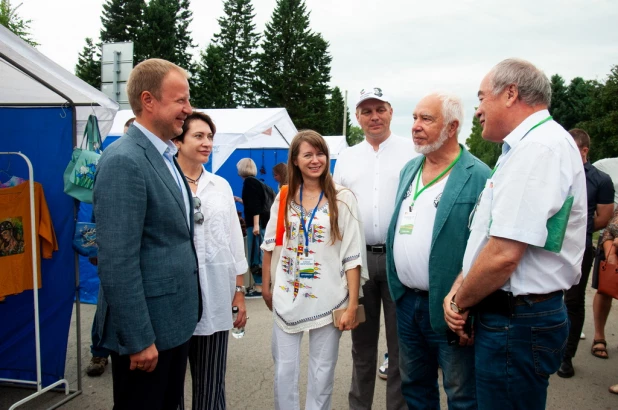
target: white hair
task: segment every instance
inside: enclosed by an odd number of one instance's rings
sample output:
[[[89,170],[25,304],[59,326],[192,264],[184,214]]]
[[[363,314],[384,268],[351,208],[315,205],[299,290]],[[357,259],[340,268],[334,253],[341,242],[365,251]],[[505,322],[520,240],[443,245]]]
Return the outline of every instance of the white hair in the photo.
[[[516,85],[519,94],[518,98],[531,107],[538,105],[547,105],[549,108],[551,101],[551,83],[545,74],[531,63],[522,59],[511,58],[504,60],[496,65],[490,72],[490,77],[492,88],[492,94],[497,95],[510,85]]]
[[[456,120],[458,121],[458,126],[456,132],[456,136],[459,136],[464,120],[464,108],[462,100],[457,96],[453,94],[442,92],[434,94],[439,98],[442,103],[442,115],[444,118],[444,129],[451,123]]]

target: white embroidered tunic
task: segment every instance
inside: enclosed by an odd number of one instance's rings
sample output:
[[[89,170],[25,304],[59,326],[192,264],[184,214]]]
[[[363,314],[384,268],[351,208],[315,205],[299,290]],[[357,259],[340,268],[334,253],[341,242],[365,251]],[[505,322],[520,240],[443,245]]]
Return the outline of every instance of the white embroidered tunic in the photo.
[[[309,275],[299,271],[299,261],[305,245],[305,237],[302,231],[300,220],[301,210],[299,205],[292,201],[288,215],[291,233],[289,240],[284,233],[282,254],[279,261],[271,261],[277,264],[273,293],[273,311],[276,324],[286,333],[294,333],[322,327],[332,322],[332,311],[347,306],[349,297],[345,271],[361,266],[361,283],[368,278],[366,263],[364,232],[356,199],[350,190],[337,185],[338,224],[343,238],[331,245],[331,231],[329,210],[331,205],[327,203],[319,207],[308,230],[309,238],[308,251],[314,262],[314,273]],[[271,209],[271,218],[267,226],[262,249],[266,251],[274,251],[279,200],[279,194]],[[307,224],[313,210],[304,209],[303,213]]]

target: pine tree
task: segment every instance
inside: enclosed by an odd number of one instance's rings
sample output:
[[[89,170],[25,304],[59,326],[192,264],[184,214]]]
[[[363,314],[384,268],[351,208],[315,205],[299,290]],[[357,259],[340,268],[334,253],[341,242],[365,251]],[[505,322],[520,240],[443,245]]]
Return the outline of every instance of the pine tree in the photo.
[[[328,101],[331,57],[328,52],[328,44],[320,35],[309,30],[309,17],[304,0],[278,0],[270,22],[266,24],[262,52],[259,56],[257,69],[258,79],[255,85],[259,104],[266,107],[285,107],[298,129],[310,128],[322,133],[328,126],[324,120],[328,115]]]
[[[345,105],[344,99],[339,87],[335,87],[331,92],[329,103],[329,121],[328,128],[324,131],[325,135],[343,135],[343,111],[345,106],[346,114],[346,134],[350,133],[351,126],[349,109]]]
[[[15,7],[12,7],[10,0],[0,0],[0,25],[4,26],[9,30],[32,46],[35,47],[40,44],[31,39],[30,28],[31,20],[25,20],[18,15],[17,12],[18,8],[23,4],[21,3]]]
[[[144,22],[144,11],[146,7],[145,0],[107,0],[103,5],[103,10],[101,18],[102,26],[100,33],[101,41],[105,43],[122,42],[127,42],[132,41],[134,44],[134,64],[137,64],[145,59],[140,39],[140,35]]]
[[[224,64],[223,53],[220,47],[210,44],[205,51],[201,53],[200,59],[194,79],[191,83],[192,87],[191,92],[191,105],[197,108],[227,108],[227,99],[225,79],[225,68]]]
[[[255,15],[251,0],[224,0],[224,10],[225,16],[218,19],[221,31],[214,36],[214,44],[220,47],[222,54],[223,64],[225,68],[224,78],[225,108],[235,108],[239,106],[248,107],[255,106],[255,96],[251,88],[255,77],[255,61],[258,38],[253,21]]]
[[[195,47],[188,27],[192,19],[192,13],[189,9],[190,4],[189,0],[151,0],[144,12],[144,23],[139,35],[140,48],[144,59],[151,58],[161,58],[172,62],[192,72],[190,48]]]
[[[100,46],[94,44],[92,38],[85,38],[86,44],[83,49],[78,58],[78,62],[75,68],[75,75],[95,88],[100,90],[101,84],[101,61]]]

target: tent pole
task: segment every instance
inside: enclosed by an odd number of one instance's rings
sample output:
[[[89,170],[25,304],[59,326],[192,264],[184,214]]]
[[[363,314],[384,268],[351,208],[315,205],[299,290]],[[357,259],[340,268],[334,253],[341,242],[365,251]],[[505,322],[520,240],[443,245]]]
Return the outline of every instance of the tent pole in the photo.
[[[12,65],[17,68],[25,74],[29,76],[50,90],[57,94],[63,98],[72,105],[75,103],[67,96],[45,81],[39,77],[33,74],[19,64],[14,61],[4,54],[0,52],[0,58],[1,58],[8,62]]]

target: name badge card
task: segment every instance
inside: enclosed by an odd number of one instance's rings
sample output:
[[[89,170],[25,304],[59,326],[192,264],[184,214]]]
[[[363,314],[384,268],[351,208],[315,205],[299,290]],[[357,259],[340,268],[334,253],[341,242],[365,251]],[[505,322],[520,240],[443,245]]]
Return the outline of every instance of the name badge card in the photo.
[[[302,278],[313,278],[315,273],[315,269],[314,265],[315,265],[313,256],[307,256],[301,255],[299,259],[299,276]]]
[[[410,235],[413,230],[415,221],[417,214],[416,210],[413,209],[412,211],[405,211],[402,217],[401,223],[399,231],[400,234]]]

